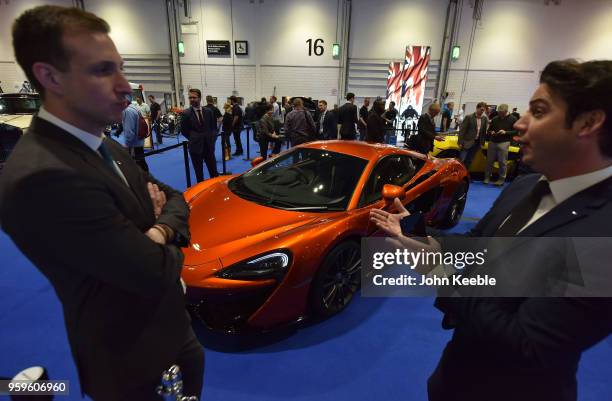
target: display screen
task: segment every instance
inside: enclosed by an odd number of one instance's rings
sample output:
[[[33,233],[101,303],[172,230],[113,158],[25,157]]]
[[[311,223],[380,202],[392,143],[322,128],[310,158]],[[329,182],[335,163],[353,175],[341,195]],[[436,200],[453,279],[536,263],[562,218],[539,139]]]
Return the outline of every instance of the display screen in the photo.
[[[424,96],[430,58],[431,50],[430,46],[407,46],[406,48],[403,62],[391,62],[389,66],[389,72],[387,82],[386,109],[391,101],[395,102],[395,107],[398,111],[398,117],[410,106],[420,115],[422,110]]]

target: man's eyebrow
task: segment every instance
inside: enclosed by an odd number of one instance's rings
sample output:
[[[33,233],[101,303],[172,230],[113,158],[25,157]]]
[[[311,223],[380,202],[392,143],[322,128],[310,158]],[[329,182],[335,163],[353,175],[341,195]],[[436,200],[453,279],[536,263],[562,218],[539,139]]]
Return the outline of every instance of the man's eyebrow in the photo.
[[[548,106],[550,103],[549,101],[543,98],[537,98],[530,101],[529,104],[532,105],[536,103],[543,103]]]

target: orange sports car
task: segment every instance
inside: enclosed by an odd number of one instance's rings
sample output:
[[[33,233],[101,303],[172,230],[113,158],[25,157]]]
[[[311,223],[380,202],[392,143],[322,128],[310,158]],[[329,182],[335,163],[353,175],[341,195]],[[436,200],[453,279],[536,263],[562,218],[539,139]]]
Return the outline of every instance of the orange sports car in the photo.
[[[209,327],[228,332],[247,329],[268,329],[310,316],[326,317],[338,312],[348,304],[360,286],[360,238],[374,234],[377,228],[369,219],[369,209],[390,207],[394,197],[399,196],[411,211],[422,211],[428,225],[441,228],[455,226],[463,212],[469,183],[468,175],[462,164],[454,159],[437,159],[393,146],[352,141],[321,141],[298,146],[264,162],[259,158],[253,161],[254,168],[243,174],[210,179],[188,189],[184,194],[190,208],[191,243],[185,250],[185,258],[182,276],[187,285],[187,296],[192,308]]]

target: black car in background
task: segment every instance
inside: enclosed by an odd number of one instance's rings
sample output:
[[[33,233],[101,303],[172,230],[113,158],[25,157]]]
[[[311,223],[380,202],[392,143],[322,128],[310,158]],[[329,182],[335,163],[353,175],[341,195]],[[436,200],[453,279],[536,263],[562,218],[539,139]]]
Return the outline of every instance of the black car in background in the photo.
[[[0,173],[5,162],[21,136],[26,132],[30,125],[34,114],[38,111],[41,105],[41,100],[39,94],[25,93],[0,93]]]

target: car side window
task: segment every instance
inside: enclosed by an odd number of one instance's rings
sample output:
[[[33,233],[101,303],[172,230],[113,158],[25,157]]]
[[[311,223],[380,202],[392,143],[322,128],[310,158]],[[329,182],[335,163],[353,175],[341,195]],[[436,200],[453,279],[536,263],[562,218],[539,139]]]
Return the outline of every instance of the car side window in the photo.
[[[394,155],[382,159],[373,170],[363,190],[360,202],[360,207],[376,202],[382,198],[382,189],[385,184],[389,184],[399,186],[405,185],[414,176],[418,169],[415,166],[415,164],[410,156]]]

